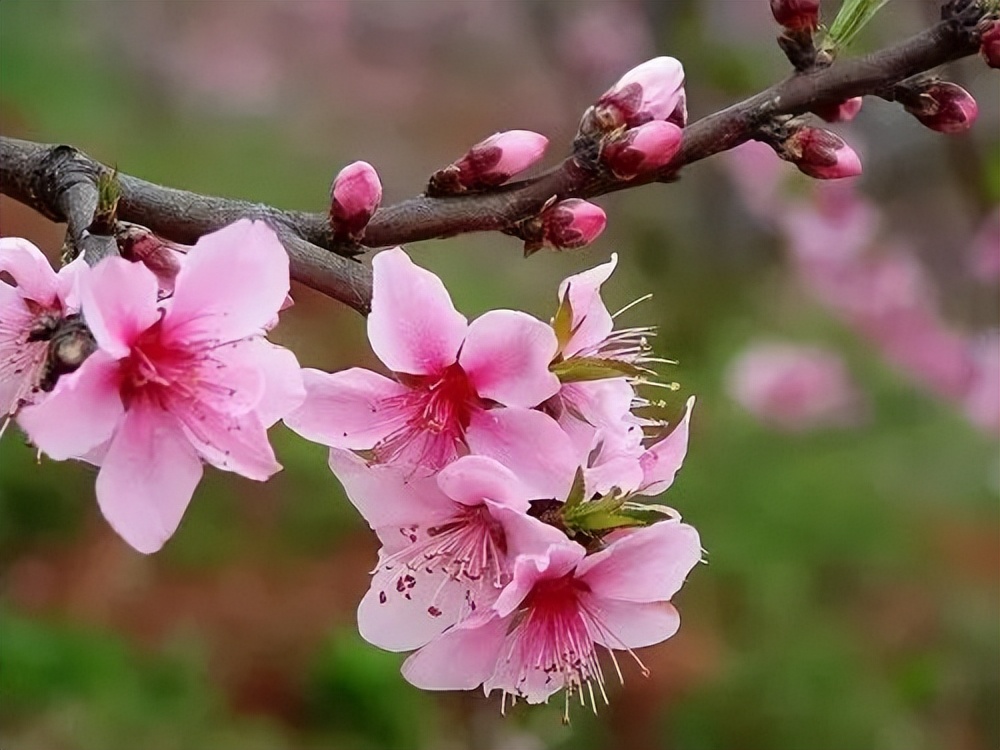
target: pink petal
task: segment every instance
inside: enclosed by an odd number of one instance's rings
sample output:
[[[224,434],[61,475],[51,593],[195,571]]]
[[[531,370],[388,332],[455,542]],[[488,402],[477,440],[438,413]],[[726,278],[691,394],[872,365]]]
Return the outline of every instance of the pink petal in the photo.
[[[520,481],[527,486],[531,499],[549,498],[565,501],[579,464],[571,441],[552,418],[540,412],[521,408],[501,408],[487,411],[474,412],[465,438],[472,453],[490,457],[498,461],[517,476]]]
[[[697,531],[689,525],[669,520],[625,534],[601,551],[589,556],[578,566],[576,575],[589,586],[594,597],[639,602],[665,601],[670,599],[680,588],[688,574],[701,558],[701,548]]]
[[[202,401],[172,401],[168,405],[171,412],[181,424],[183,433],[204,460],[220,469],[233,472],[258,481],[264,481],[281,469],[270,444],[264,427],[256,413],[252,412],[237,415],[221,412]]]
[[[692,397],[687,400],[685,416],[669,435],[652,446],[641,456],[640,461],[643,471],[643,485],[638,494],[653,496],[666,491],[672,484],[683,463],[687,451],[690,417],[696,399]]]
[[[18,414],[18,422],[34,444],[53,459],[64,460],[81,455],[109,439],[125,412],[119,392],[119,364],[105,353],[99,350],[93,353],[75,373],[61,377],[54,391],[36,405],[24,407]]]
[[[83,314],[99,347],[118,360],[126,357],[140,334],[159,320],[161,311],[157,308],[157,295],[158,285],[155,275],[142,264],[130,262],[121,258],[107,258],[89,272],[81,284],[80,293]]]
[[[377,373],[359,368],[352,368],[332,374],[312,369],[302,371],[307,396],[300,407],[284,418],[285,424],[305,438],[328,446],[358,450],[371,449],[381,440],[404,425],[410,413],[395,403],[408,394],[410,389]]]
[[[520,556],[534,556],[543,555],[551,546],[569,542],[565,534],[559,529],[523,512],[506,507],[490,505],[490,513],[503,527],[508,559],[513,562]]]
[[[358,626],[361,636],[371,644],[390,651],[409,651],[423,646],[454,624],[468,611],[466,592],[471,582],[461,581],[446,571],[438,570],[430,574],[422,569],[413,570],[393,568],[380,570],[373,578],[371,587],[362,600],[358,609]],[[397,588],[400,576],[406,576],[411,586],[404,597]]]
[[[472,321],[458,359],[479,395],[509,406],[533,407],[559,391],[559,379],[547,368],[557,352],[558,344],[552,327],[524,313],[507,310],[493,310]]]
[[[492,504],[504,506],[526,514],[529,507],[526,490],[512,472],[491,458],[470,455],[459,458],[440,471],[437,477],[438,486],[447,496],[460,503],[470,506],[482,505],[487,498]]]
[[[613,253],[608,262],[565,279],[560,285],[558,295],[561,302],[568,294],[572,312],[572,324],[574,333],[563,348],[564,357],[569,357],[583,350],[600,344],[613,330],[613,320],[600,295],[601,286],[608,280],[616,267],[618,259],[617,253]]]
[[[64,311],[75,312],[79,310],[81,305],[80,298],[80,286],[86,282],[86,278],[90,271],[90,267],[88,266],[84,257],[80,256],[59,270],[57,276],[58,283],[57,290],[57,295],[63,306]]]
[[[304,402],[306,395],[302,372],[294,353],[290,350],[273,344],[262,337],[252,337],[215,350],[216,355],[228,362],[236,363],[256,369],[262,376],[263,391],[254,408],[263,425],[267,428],[294,411]]]
[[[243,219],[201,238],[186,256],[175,281],[173,297],[164,320],[165,332],[185,339],[232,341],[262,332],[279,311],[289,291],[288,256],[273,229],[264,222]]]
[[[467,330],[467,319],[456,311],[449,295],[440,279],[432,273],[415,265],[399,247],[381,252],[373,260],[374,276],[372,310],[368,318],[368,334],[373,350],[391,371],[416,375],[435,374],[455,362]]]
[[[586,549],[579,544],[563,538],[559,543],[551,544],[542,555],[521,555],[515,559],[512,574],[512,580],[503,590],[494,605],[494,609],[502,616],[512,613],[524,600],[538,581],[562,577],[575,568],[586,557]]]
[[[486,612],[481,615],[469,618],[432,641],[407,659],[402,666],[402,673],[405,679],[416,687],[428,690],[466,690],[475,688],[489,678],[496,666],[509,622],[490,612]]]
[[[56,273],[40,250],[25,239],[13,237],[0,238],[0,273],[7,272],[16,282],[20,296],[30,299],[46,307],[52,306],[56,300],[59,286]]]
[[[372,528],[378,532],[386,528],[390,533],[379,535],[390,552],[406,546],[409,542],[398,533],[399,528],[416,526],[429,527],[445,522],[455,515],[456,503],[441,492],[434,477],[414,476],[409,470],[389,465],[370,465],[351,451],[332,448],[329,457],[330,469],[341,483],[348,497]]]
[[[148,554],[159,550],[177,528],[202,474],[202,465],[190,444],[172,418],[163,412],[138,403],[128,411],[109,448],[96,482],[97,497],[102,513],[118,534],[136,550]]]
[[[586,606],[593,617],[600,622],[601,628],[596,630],[593,635],[595,642],[611,649],[634,649],[659,643],[673,636],[679,628],[681,618],[673,605],[666,601],[644,602],[636,602],[605,599],[588,598]]]

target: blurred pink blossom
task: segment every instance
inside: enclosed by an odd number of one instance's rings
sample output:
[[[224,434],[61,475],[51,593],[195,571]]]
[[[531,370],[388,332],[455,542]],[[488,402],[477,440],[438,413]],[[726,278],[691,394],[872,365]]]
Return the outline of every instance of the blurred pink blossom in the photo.
[[[1000,207],[985,220],[973,240],[969,253],[969,265],[974,276],[982,281],[995,283],[1000,282]]]
[[[834,352],[817,347],[774,342],[760,342],[750,346],[735,358],[728,369],[727,388],[730,396],[758,420],[777,429],[792,431],[802,431],[824,427],[853,425],[858,422],[863,413],[862,399],[842,359]]]

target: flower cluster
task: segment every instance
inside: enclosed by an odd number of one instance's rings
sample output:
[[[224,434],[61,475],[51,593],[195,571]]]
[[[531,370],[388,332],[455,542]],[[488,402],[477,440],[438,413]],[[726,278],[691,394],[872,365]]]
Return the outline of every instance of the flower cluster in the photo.
[[[679,618],[669,601],[701,556],[698,534],[671,510],[638,502],[641,496],[660,494],[670,486],[685,456],[691,407],[668,433],[665,423],[636,415],[635,408],[649,405],[635,389],[653,376],[648,327],[618,329],[599,293],[618,259],[565,280],[559,290],[559,306],[550,324],[512,310],[493,310],[470,322],[456,310],[441,281],[396,248],[374,258],[374,295],[367,328],[372,348],[394,377],[356,368],[334,373],[305,369],[306,399],[284,422],[300,434],[330,447],[330,467],[383,544],[370,589],[359,607],[359,629],[368,641],[387,650],[414,651],[402,669],[409,682],[431,690],[483,688],[536,704],[560,690],[594,700],[594,689],[605,690],[596,648],[628,651],[665,640],[676,632]]]
[[[78,259],[56,274],[38,250],[23,240],[4,240],[0,248],[0,269],[9,273],[17,286],[0,283],[0,354],[5,367],[0,373],[0,407],[17,422],[41,452],[56,460],[82,459],[100,467],[95,487],[101,512],[124,540],[142,553],[156,552],[174,532],[202,475],[204,462],[261,481],[280,470],[265,431],[304,399],[301,371],[293,354],[264,338],[285,302],[289,287],[288,257],[273,231],[264,223],[244,220],[204,237],[179,260],[180,267],[165,294],[157,275],[144,263],[109,257],[91,269]],[[52,348],[85,320],[89,349],[76,370],[59,378],[50,393],[46,393],[46,369],[66,359],[66,353]]]

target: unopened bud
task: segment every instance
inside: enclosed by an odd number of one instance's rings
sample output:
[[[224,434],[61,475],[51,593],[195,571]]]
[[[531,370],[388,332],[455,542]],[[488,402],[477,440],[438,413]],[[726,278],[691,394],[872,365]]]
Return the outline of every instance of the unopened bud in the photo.
[[[670,57],[658,57],[639,65],[628,72],[602,96],[585,114],[580,130],[584,134],[596,131],[610,132],[623,127],[635,127],[654,120],[664,120],[683,127],[687,118],[683,66],[677,59]]]
[[[819,117],[828,122],[846,122],[854,119],[862,107],[863,103],[863,97],[855,97],[845,101],[831,105],[825,105],[817,107],[813,110]]]
[[[655,171],[670,162],[681,146],[683,130],[675,125],[664,121],[652,121],[636,128],[628,130],[620,137],[606,144],[601,154],[601,161],[620,179],[631,179],[637,176]]]
[[[819,18],[820,4],[819,0],[770,0],[771,11],[777,23],[786,29],[793,31],[804,31],[813,32],[819,27]]]
[[[529,220],[520,226],[520,234],[525,240],[525,255],[529,256],[543,247],[549,247],[557,249],[575,249],[588,245],[602,233],[606,225],[606,214],[600,207],[580,199],[568,199],[559,202],[544,210],[540,215]]]
[[[454,194],[471,190],[480,190],[499,186],[540,160],[548,146],[548,139],[542,135],[528,130],[511,130],[497,133],[474,146],[460,159],[432,176],[428,188],[428,194],[435,195]]]
[[[376,171],[371,165],[363,161],[356,161],[340,171],[333,182],[331,190],[330,224],[336,238],[357,241],[363,236],[364,230],[380,204],[382,197],[382,186]]]
[[[978,114],[978,105],[970,93],[956,84],[945,81],[931,81],[917,91],[907,94],[905,98],[900,97],[906,110],[927,127],[938,132],[949,133],[961,132],[971,127]]]
[[[144,227],[133,224],[119,223],[115,236],[119,251],[122,257],[129,261],[142,263],[156,276],[160,290],[164,292],[172,292],[175,280],[181,268],[181,256],[176,245],[160,238]]]
[[[984,59],[991,68],[1000,68],[1000,21],[993,21],[989,27],[983,33],[981,39],[981,53]]]
[[[843,139],[829,131],[818,128],[805,127],[796,131],[781,144],[778,151],[780,157],[795,164],[801,172],[818,179],[836,179],[856,176],[862,173],[862,166],[858,156]]]

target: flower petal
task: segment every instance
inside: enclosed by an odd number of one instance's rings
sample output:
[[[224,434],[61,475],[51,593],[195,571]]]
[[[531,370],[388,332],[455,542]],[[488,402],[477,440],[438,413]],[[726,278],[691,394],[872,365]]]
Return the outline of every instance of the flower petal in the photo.
[[[26,406],[18,414],[17,421],[35,445],[55,460],[64,460],[82,455],[110,438],[125,412],[119,392],[119,364],[100,349],[91,355],[76,372],[61,377],[54,391],[36,405]]]
[[[263,379],[263,391],[254,408],[265,428],[269,428],[280,419],[291,413],[304,402],[306,395],[302,372],[294,353],[288,349],[273,344],[262,337],[251,337],[215,350],[216,356],[228,362],[259,371]]]
[[[42,252],[34,245],[25,239],[13,237],[0,238],[0,273],[7,272],[16,282],[20,296],[34,301],[46,307],[52,306],[57,298],[59,286],[56,273]]]
[[[653,496],[666,491],[672,484],[683,463],[687,451],[690,419],[696,398],[690,397],[687,402],[685,415],[671,433],[645,451],[639,459],[643,472],[642,488],[637,491],[638,494]]]
[[[287,254],[273,229],[264,222],[243,219],[199,239],[193,248],[187,253],[174,283],[174,293],[164,321],[164,333],[185,339],[231,341],[260,333],[275,318],[289,291],[289,264]]]
[[[159,550],[176,530],[202,475],[202,465],[190,443],[170,415],[144,404],[137,404],[128,411],[109,448],[96,482],[97,497],[102,513],[118,534],[136,550],[148,554]]]
[[[600,287],[611,275],[616,267],[618,259],[617,253],[613,253],[608,262],[567,278],[560,284],[558,292],[560,302],[568,296],[572,311],[572,326],[573,334],[563,348],[564,357],[569,357],[583,350],[596,345],[603,341],[613,330],[613,320],[600,295]]]
[[[330,450],[329,467],[343,486],[348,497],[373,529],[380,533],[383,542],[391,552],[410,544],[398,531],[400,527],[428,527],[445,522],[454,516],[457,504],[440,490],[434,477],[414,476],[410,470],[382,464],[369,465],[360,457],[350,451],[334,448]]]
[[[220,469],[233,472],[258,481],[264,481],[281,469],[268,439],[266,431],[257,414],[252,411],[241,414],[229,414],[219,411],[203,401],[172,399],[168,405],[169,410],[179,420],[184,434],[204,460]]]
[[[502,408],[473,413],[466,436],[470,452],[495,459],[512,472],[529,489],[530,499],[549,499],[566,500],[579,464],[571,441],[552,418],[540,412],[521,408]]]
[[[508,620],[488,611],[480,615],[469,618],[432,641],[408,658],[404,663],[401,670],[405,679],[416,687],[428,690],[463,690],[474,689],[490,677],[497,664],[508,626]]]
[[[494,609],[503,616],[510,614],[523,602],[538,581],[559,578],[574,569],[586,556],[585,547],[564,537],[559,543],[550,544],[542,554],[538,555],[525,554],[517,557],[514,562],[511,581],[503,590],[494,605]]]
[[[576,575],[588,585],[595,597],[640,602],[667,601],[679,590],[688,574],[701,559],[701,550],[698,532],[688,525],[670,519],[626,534],[601,551],[587,557],[578,567]]]
[[[373,351],[391,371],[416,375],[435,374],[455,362],[467,330],[467,319],[457,312],[445,287],[436,275],[415,265],[400,247],[380,252],[373,260],[373,290],[372,309],[368,319],[368,334]]]
[[[116,359],[126,358],[139,335],[159,320],[160,312],[157,306],[157,295],[158,285],[155,275],[140,263],[132,263],[121,258],[106,258],[87,273],[80,287],[81,306],[84,317],[99,347]]]
[[[440,488],[447,496],[460,503],[471,506],[481,505],[487,499],[493,504],[526,513],[529,507],[527,491],[512,472],[490,457],[469,455],[457,459],[437,474],[437,481]]]
[[[458,360],[479,395],[509,406],[533,407],[556,393],[560,386],[558,377],[547,368],[559,349],[556,335],[551,327],[527,314],[509,310],[496,310],[485,313],[471,323]]]
[[[594,641],[610,649],[634,649],[659,643],[673,636],[678,630],[680,623],[679,614],[673,605],[666,601],[640,602],[588,598],[586,605],[588,612],[599,624],[592,634]]]
[[[410,393],[410,389],[377,373],[358,367],[330,374],[314,369],[303,369],[302,374],[307,397],[296,410],[284,418],[285,424],[306,439],[333,447],[361,450],[371,449],[381,440],[405,424],[410,414],[399,402]]]

